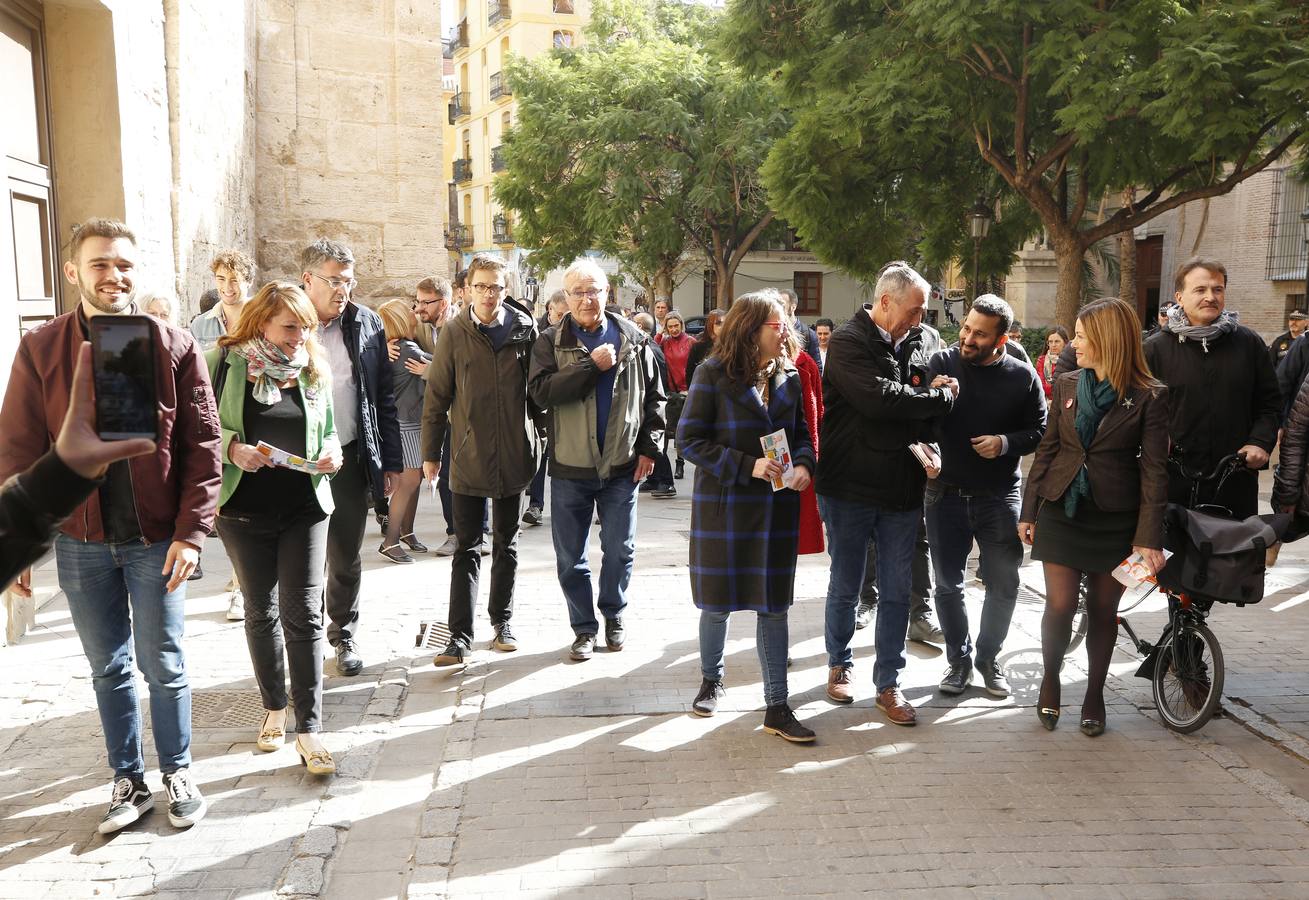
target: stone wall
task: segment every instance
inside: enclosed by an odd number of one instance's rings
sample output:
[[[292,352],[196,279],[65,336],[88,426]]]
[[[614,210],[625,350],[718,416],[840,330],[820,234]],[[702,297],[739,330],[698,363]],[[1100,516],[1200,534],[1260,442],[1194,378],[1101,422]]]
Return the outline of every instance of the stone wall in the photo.
[[[199,312],[199,296],[213,285],[208,263],[216,252],[233,246],[253,255],[255,248],[255,0],[229,0],[220,4],[204,0],[164,0],[166,61],[172,162],[173,234],[176,268],[175,289],[183,306],[182,322]]]
[[[362,0],[344,5],[336,0],[259,0],[257,8],[257,129],[255,207],[258,225],[257,262],[266,276],[299,276],[299,250],[315,237],[330,237],[349,243],[356,256],[357,298],[376,299],[411,294],[414,282],[428,274],[449,274],[442,233],[447,195],[441,164],[442,102],[439,0]]]

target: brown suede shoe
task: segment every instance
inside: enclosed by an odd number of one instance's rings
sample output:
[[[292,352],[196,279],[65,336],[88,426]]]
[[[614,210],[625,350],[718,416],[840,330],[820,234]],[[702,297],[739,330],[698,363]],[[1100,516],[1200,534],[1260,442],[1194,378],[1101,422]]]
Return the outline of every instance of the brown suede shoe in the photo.
[[[880,692],[875,705],[884,712],[893,724],[905,726],[912,726],[916,724],[916,713],[914,708],[907,700],[898,687],[893,687]]]
[[[853,701],[852,684],[852,666],[845,665],[830,667],[826,691],[830,700],[837,703],[848,704]]]

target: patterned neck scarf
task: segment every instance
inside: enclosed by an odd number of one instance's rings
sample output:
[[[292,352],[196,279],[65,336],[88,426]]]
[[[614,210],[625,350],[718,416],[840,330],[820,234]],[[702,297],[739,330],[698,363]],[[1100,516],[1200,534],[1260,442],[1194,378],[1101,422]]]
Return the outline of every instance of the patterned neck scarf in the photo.
[[[767,409],[770,401],[770,388],[772,376],[778,371],[781,364],[779,359],[774,359],[764,366],[755,376],[755,388],[763,406]]]
[[[1234,311],[1224,310],[1214,322],[1207,326],[1192,325],[1180,304],[1173,307],[1168,313],[1167,322],[1163,327],[1165,331],[1177,335],[1180,344],[1188,340],[1199,340],[1205,353],[1209,352],[1208,343],[1234,331],[1239,323],[1239,315]]]
[[[1108,378],[1102,381],[1097,380],[1093,369],[1083,368],[1077,382],[1077,407],[1075,419],[1075,427],[1083,447],[1089,450],[1099,426],[1105,415],[1118,399],[1118,395]],[[1070,518],[1074,517],[1081,500],[1091,494],[1087,468],[1083,464],[1065,494],[1064,501],[1065,514]]]
[[[281,398],[280,383],[298,379],[301,371],[310,361],[304,344],[297,348],[295,357],[289,357],[276,345],[262,337],[257,337],[233,347],[232,351],[247,361],[249,374],[255,376],[252,393],[255,400],[266,406],[275,405]]]

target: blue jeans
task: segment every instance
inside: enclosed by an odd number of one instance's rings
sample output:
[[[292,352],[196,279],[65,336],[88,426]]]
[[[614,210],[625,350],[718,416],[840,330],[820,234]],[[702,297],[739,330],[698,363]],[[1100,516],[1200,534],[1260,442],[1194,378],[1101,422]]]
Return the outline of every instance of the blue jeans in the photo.
[[[81,542],[60,534],[55,543],[59,585],[67,597],[71,618],[90,666],[109,762],[116,776],[143,776],[145,768],[142,740],[142,721],[133,672],[134,660],[148,683],[153,734],[161,772],[166,775],[191,764],[191,694],[182,650],[186,581],[171,593],[166,590],[168,576],[161,574],[169,547],[166,541],[147,546],[141,539],[121,544]]]
[[[926,499],[926,520],[936,581],[935,602],[945,640],[947,659],[951,664],[972,662],[974,648],[979,661],[995,661],[1007,635],[1015,608],[1023,550],[1016,532],[1020,503],[1020,492],[1016,487],[1007,494],[982,494],[967,496],[955,491],[942,493],[929,487]],[[964,601],[965,567],[975,539],[980,551],[979,575],[985,585],[985,598],[976,648],[972,644],[967,612]]]
[[[784,611],[776,613],[757,613],[756,643],[763,677],[765,702],[769,707],[784,704],[788,701],[787,667],[788,644],[788,613]],[[699,626],[699,638],[702,672],[704,679],[722,682],[724,671],[724,654],[730,613],[702,609]]]
[[[899,674],[905,666],[904,654],[909,618],[909,596],[913,555],[922,510],[893,511],[859,502],[818,495],[820,512],[827,529],[831,564],[825,614],[825,637],[830,666],[852,665],[853,657],[850,645],[855,629],[855,614],[864,574],[868,541],[873,538],[878,544],[877,579],[879,597],[875,631],[876,658],[873,673],[875,689],[879,692],[897,686]]]
[[[620,617],[626,608],[626,593],[632,577],[637,522],[636,503],[638,485],[629,473],[605,479],[572,479],[556,477],[552,479],[551,506],[552,533],[559,581],[568,605],[570,622],[575,634],[599,634],[587,550],[592,516],[599,513],[602,559],[599,583],[599,611],[605,619]]]
[[[528,506],[543,507],[549,457],[549,452],[547,447],[543,452],[537,471],[528,489]]]

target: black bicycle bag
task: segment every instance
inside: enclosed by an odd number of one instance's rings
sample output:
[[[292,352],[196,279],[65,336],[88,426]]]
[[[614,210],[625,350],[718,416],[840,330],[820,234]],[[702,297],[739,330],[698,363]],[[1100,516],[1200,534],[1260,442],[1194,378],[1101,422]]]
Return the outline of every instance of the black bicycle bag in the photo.
[[[1263,599],[1267,549],[1281,539],[1291,523],[1291,516],[1284,514],[1266,514],[1238,520],[1189,509],[1177,504],[1168,504],[1164,518],[1164,545],[1173,555],[1156,578],[1160,586],[1170,591],[1188,595],[1195,599],[1238,604],[1257,603]]]

